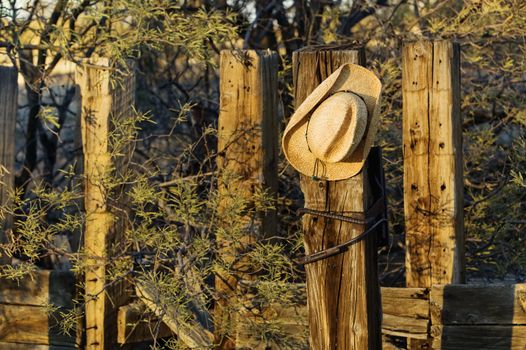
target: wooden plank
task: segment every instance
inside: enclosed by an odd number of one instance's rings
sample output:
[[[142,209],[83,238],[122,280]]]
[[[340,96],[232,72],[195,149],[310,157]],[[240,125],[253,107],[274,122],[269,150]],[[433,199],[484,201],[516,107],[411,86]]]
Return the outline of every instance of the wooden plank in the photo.
[[[387,335],[403,337],[409,337],[413,339],[419,339],[426,340],[428,336],[429,327],[428,329],[429,319],[425,318],[422,319],[402,316],[398,316],[387,314],[383,314],[382,325],[382,333]]]
[[[383,314],[388,314],[400,316],[405,316],[417,318],[429,318],[429,290],[425,288],[406,288],[386,287],[382,287],[381,290],[382,310]]]
[[[0,304],[16,304],[37,306],[41,306],[49,303],[54,306],[70,308],[74,307],[72,301],[75,294],[75,284],[76,286],[75,276],[72,272],[68,271],[39,270],[34,272],[30,275],[25,276],[20,280],[12,280],[0,279]]]
[[[433,286],[430,295],[431,319],[433,325],[526,325],[526,284],[517,284],[513,285],[447,285]]]
[[[136,292],[140,299],[146,306],[151,311],[163,321],[189,348],[204,349],[211,348],[214,343],[214,336],[204,325],[199,323],[199,319],[196,317],[187,320],[183,323],[180,322],[181,317],[176,307],[172,306],[170,302],[163,299],[162,295],[158,292],[155,285],[150,283],[138,283],[136,286]]]
[[[86,342],[89,349],[113,349],[117,339],[117,308],[128,302],[123,283],[113,283],[110,287],[106,275],[110,248],[117,252],[120,248],[118,244],[124,229],[119,227],[122,223],[115,214],[123,211],[112,211],[112,207],[121,205],[117,199],[122,200],[120,193],[113,193],[114,197],[111,201],[105,184],[113,169],[122,170],[121,165],[126,162],[126,158],[115,159],[110,138],[111,134],[120,121],[132,116],[135,92],[135,78],[133,69],[125,76],[117,76],[109,60],[104,58],[86,60],[76,71],[76,80],[80,90],[82,104],[81,123],[84,158],[85,190],[85,202],[86,220],[84,236],[84,248],[88,257],[87,262],[85,291],[86,295]]]
[[[405,346],[404,348],[398,346],[397,344],[393,342],[393,339],[389,336],[384,335],[382,338],[382,350],[405,350]]]
[[[389,335],[403,337],[409,337],[415,339],[427,339],[429,330],[429,293],[427,289],[423,288],[387,288],[385,287],[381,289],[382,293],[382,333]]]
[[[250,243],[255,241],[257,235],[276,234],[276,212],[272,210],[260,213],[259,218],[246,217],[246,235],[234,239],[227,233],[232,231],[231,226],[236,224],[229,215],[231,208],[239,199],[250,202],[254,197],[254,192],[259,189],[267,190],[274,198],[278,184],[277,168],[278,154],[278,135],[279,121],[277,93],[278,57],[276,53],[269,51],[222,51],[220,59],[220,111],[218,125],[218,167],[222,175],[219,185],[221,200],[220,216],[224,217],[224,222],[220,224],[226,234],[222,234],[223,230],[218,230],[217,239],[220,251],[219,256],[225,266],[229,266]],[[220,299],[216,302],[215,314],[216,324],[215,328],[218,338],[223,340],[222,348],[234,348],[234,334],[228,334],[229,330],[235,329],[232,318],[227,310],[235,291],[238,279],[249,279],[251,276],[232,276],[226,269],[218,270],[215,287]],[[233,268],[243,270],[241,261]]]
[[[15,131],[17,107],[17,96],[18,92],[17,73],[16,69],[11,67],[0,66],[0,206],[9,205],[9,192],[13,190],[15,170],[14,164],[15,160]],[[0,222],[2,223],[0,229],[0,243],[7,243],[6,239],[5,232],[11,225],[12,218],[8,217],[3,218],[0,214]],[[0,249],[0,264],[4,264],[11,261]]]
[[[352,246],[344,253],[306,265],[308,306],[309,310],[310,346],[316,349],[376,349],[381,347],[381,323],[380,296],[377,274],[377,257],[375,235],[370,235],[365,239]],[[328,210],[339,213],[350,212],[362,212],[372,204],[373,198],[369,177],[374,174],[367,161],[362,172],[350,179],[339,181],[315,181],[309,177],[301,175],[301,186],[305,199],[305,207],[317,210]],[[365,57],[363,48],[349,49],[327,48],[322,49],[308,48],[294,52],[293,63],[295,101],[296,107],[326,78],[343,63],[365,64]],[[365,226],[305,215],[303,219],[303,234],[306,254],[311,254],[347,241],[363,232]]]
[[[119,307],[118,313],[118,331],[117,340],[119,344],[125,344],[142,342],[154,339],[159,339],[169,337],[174,335],[170,328],[156,317],[153,317],[146,312],[145,307],[142,303],[135,303]]]
[[[489,325],[485,326],[432,326],[431,331],[433,338],[432,349],[448,350],[484,349],[499,350],[522,350],[526,349],[526,326],[510,326]]]
[[[69,336],[61,332],[59,324],[61,320],[60,311],[48,314],[48,309],[36,306],[16,305],[10,305],[0,304],[0,342],[10,343],[13,342],[35,344],[65,346],[74,346],[76,333]]]

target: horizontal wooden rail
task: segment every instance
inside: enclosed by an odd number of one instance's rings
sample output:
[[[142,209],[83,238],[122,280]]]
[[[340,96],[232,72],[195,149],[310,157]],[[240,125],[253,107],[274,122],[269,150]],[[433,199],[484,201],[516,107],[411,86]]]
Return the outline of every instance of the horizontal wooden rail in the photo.
[[[72,308],[74,303],[72,301],[75,294],[75,277],[73,273],[68,271],[61,271],[43,270],[34,273],[20,280],[0,280],[0,304],[17,304],[29,306],[42,306],[47,303],[52,304],[57,307]]]
[[[52,349],[57,350],[78,348],[75,330],[69,335],[63,333],[60,327],[62,313],[72,308],[75,291],[75,276],[72,272],[50,271],[38,271],[29,276],[25,277],[18,281],[6,280],[0,280],[0,349],[15,350],[27,350],[31,349],[42,350]],[[59,308],[50,313],[49,305]]]
[[[521,350],[526,348],[526,284],[508,285],[443,285],[433,286],[430,294],[431,326],[431,335],[433,339],[433,349],[470,349]]]
[[[526,325],[526,284],[513,284],[511,285],[440,285],[434,286],[431,290],[431,320],[433,324],[456,325]]]
[[[433,341],[433,349],[484,349],[507,350],[524,349],[526,345],[526,284],[506,285],[437,285],[430,288],[382,288],[382,302],[383,316],[382,333],[386,335],[406,337],[414,339],[425,339],[429,331]],[[75,338],[62,335],[56,325],[55,315],[49,315],[44,305],[49,302],[64,309],[70,308],[75,291],[75,276],[72,272],[39,271],[17,282],[2,280],[0,284],[0,349],[26,350],[71,349],[76,347]],[[297,308],[287,308],[275,306],[259,307],[256,301],[247,301],[237,332],[239,346],[254,348],[261,342],[250,326],[257,322],[279,324],[279,330],[298,344],[307,344],[308,334],[307,309],[305,302],[305,284],[290,285],[303,303]],[[141,321],[147,308],[143,305],[130,304],[119,308],[118,327],[119,343],[133,343],[151,339],[150,324]],[[164,324],[160,324],[158,338],[170,336],[174,333]]]
[[[516,284],[512,285],[434,285],[431,290],[424,288],[395,288],[385,287],[381,289],[383,314],[382,331],[384,335],[404,337],[412,339],[422,339],[433,338],[433,349],[476,349],[515,350],[526,348],[526,284]],[[307,348],[307,332],[300,332],[307,327],[307,306],[286,309],[270,306],[261,310],[248,308],[242,316],[246,322],[240,323],[238,330],[238,346],[242,348],[256,348],[261,345],[261,337],[252,332],[254,322],[274,324],[278,326],[287,338],[289,334],[297,344],[304,344],[303,348]],[[295,286],[297,293],[302,294],[303,285],[299,284]],[[391,349],[396,348],[389,344],[384,343],[384,348]],[[274,349],[273,343],[265,344]],[[297,339],[304,333],[304,339]]]
[[[60,326],[61,316],[59,310],[50,314],[48,309],[44,307],[21,305],[0,304],[0,341],[5,342],[48,345],[69,346],[73,346],[75,342],[75,335],[70,336],[62,332]]]
[[[428,334],[429,316],[429,290],[424,288],[385,288],[381,289],[383,315],[382,334],[419,339],[426,339]],[[307,317],[308,313],[306,305],[296,307],[284,308],[279,305],[272,306],[259,310],[256,302],[247,302],[246,310],[239,317],[245,321],[239,323],[237,331],[237,348],[257,348],[262,345],[258,335],[253,333],[254,323],[262,323],[275,324],[283,332],[285,337],[290,337],[289,342],[294,342],[296,348],[303,348],[307,349],[308,327]],[[301,296],[305,294],[305,284],[298,284],[294,286],[294,292]],[[279,347],[271,342],[267,345],[273,349]]]

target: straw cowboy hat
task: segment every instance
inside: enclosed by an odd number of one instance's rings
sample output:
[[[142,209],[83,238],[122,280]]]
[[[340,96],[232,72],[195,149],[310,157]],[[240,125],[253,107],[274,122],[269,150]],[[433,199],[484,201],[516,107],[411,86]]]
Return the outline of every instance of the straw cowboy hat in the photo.
[[[378,78],[370,71],[360,66],[352,64],[344,64],[320,84],[301,104],[292,116],[284,132],[282,143],[285,156],[292,166],[301,173],[310,176],[327,180],[339,180],[351,177],[359,173],[374,141],[379,122],[379,113],[380,98],[382,85]]]

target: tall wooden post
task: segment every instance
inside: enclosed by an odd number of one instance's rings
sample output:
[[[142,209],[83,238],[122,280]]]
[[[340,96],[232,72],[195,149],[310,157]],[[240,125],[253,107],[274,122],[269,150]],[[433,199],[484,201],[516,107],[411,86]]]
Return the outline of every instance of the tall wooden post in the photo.
[[[220,232],[231,232],[228,210],[230,193],[248,199],[254,198],[254,191],[261,188],[275,195],[278,184],[277,168],[278,152],[278,132],[279,122],[277,93],[278,57],[276,53],[269,51],[222,51],[220,60],[220,110],[218,126],[218,166],[221,172],[228,180],[219,184],[224,197],[223,209],[225,220],[217,238],[220,251],[220,258],[227,265],[233,263],[248,244],[255,242],[258,236],[276,234],[276,211],[262,213],[255,223],[252,218],[246,217],[246,234],[238,239],[233,240]],[[219,339],[223,349],[233,349],[235,345],[235,329],[234,321],[229,315],[233,310],[228,310],[239,279],[250,279],[249,275],[232,275],[227,271],[217,271],[216,290],[220,295],[215,314],[217,334],[229,333],[227,338]],[[242,261],[233,267],[242,271]]]
[[[84,236],[84,248],[88,258],[85,284],[86,304],[85,310],[86,320],[86,349],[93,350],[114,349],[117,345],[117,308],[126,302],[126,294],[122,283],[111,284],[106,273],[109,261],[110,249],[117,249],[122,233],[117,227],[118,219],[112,211],[112,206],[119,205],[114,201],[110,204],[107,182],[112,170],[120,168],[114,162],[110,140],[110,135],[116,122],[131,116],[135,93],[135,77],[133,73],[128,76],[116,78],[109,60],[101,58],[84,62],[77,70],[76,81],[80,88],[82,106],[81,119],[82,137],[84,156],[85,192],[85,202],[86,220]]]
[[[9,193],[14,187],[14,180],[15,142],[15,131],[17,107],[17,95],[18,91],[17,76],[16,68],[0,66],[0,205],[9,205]],[[11,226],[12,218],[0,218],[0,243],[6,243],[5,231]],[[0,263],[4,264],[9,262],[8,257],[0,251]]]
[[[460,112],[460,94],[459,45],[447,41],[420,41],[403,45],[403,116],[404,160],[404,201],[406,236],[406,279],[407,287],[430,287],[435,284],[464,283],[463,192],[462,163],[462,128]],[[414,344],[413,348],[423,347]]]
[[[375,237],[374,233],[358,243],[352,246],[344,253],[306,265],[310,336],[310,347],[317,350],[342,349],[362,350],[367,349],[381,349],[381,310],[380,291],[377,272],[377,250]],[[368,160],[362,171],[354,177],[339,181],[315,181],[309,177],[301,175],[301,186],[305,199],[305,207],[312,209],[340,213],[351,212],[365,212],[373,202],[373,193],[369,178],[371,174],[370,161]],[[341,65],[346,63],[365,64],[365,56],[363,48],[328,48],[318,49],[314,47],[296,51],[293,56],[293,64],[295,103],[296,107],[326,78]],[[311,254],[347,241],[363,232],[365,227],[361,225],[306,215],[303,219],[303,231],[306,254]]]

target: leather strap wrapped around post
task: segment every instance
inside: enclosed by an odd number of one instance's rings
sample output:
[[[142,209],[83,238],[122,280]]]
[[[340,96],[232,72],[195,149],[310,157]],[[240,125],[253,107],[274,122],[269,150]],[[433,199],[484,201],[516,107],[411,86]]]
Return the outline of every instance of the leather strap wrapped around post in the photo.
[[[347,251],[348,247],[362,240],[369,234],[377,230],[382,224],[382,236],[386,231],[387,222],[386,215],[386,206],[385,191],[383,191],[384,194],[368,209],[366,213],[358,212],[349,212],[345,215],[332,212],[320,211],[307,208],[302,208],[298,210],[298,215],[305,214],[317,216],[363,225],[368,228],[361,234],[343,243],[303,257],[296,260],[297,264],[304,265],[309,264]]]

